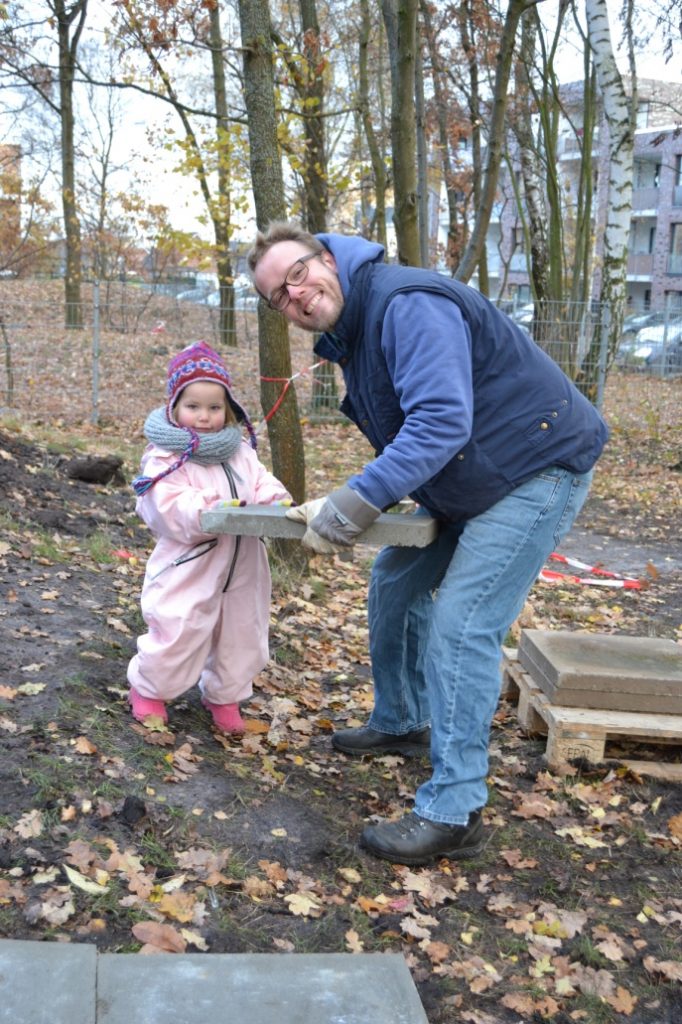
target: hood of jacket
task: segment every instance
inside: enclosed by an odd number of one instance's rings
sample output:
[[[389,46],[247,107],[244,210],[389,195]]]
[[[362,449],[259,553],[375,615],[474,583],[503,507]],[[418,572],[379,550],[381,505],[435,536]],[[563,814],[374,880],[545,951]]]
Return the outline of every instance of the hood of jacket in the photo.
[[[334,256],[343,296],[346,301],[340,318],[334,329],[323,334],[313,350],[325,359],[343,365],[349,354],[349,333],[352,337],[353,331],[349,326],[354,324],[356,312],[351,308],[354,304],[353,299],[358,300],[358,289],[353,287],[353,278],[361,271],[373,263],[382,263],[384,258],[384,249],[381,245],[358,236],[349,236],[326,233],[321,233],[315,236]]]
[[[332,254],[336,262],[341,286],[344,297],[348,295],[353,274],[363,265],[370,262],[382,262],[384,258],[384,250],[381,245],[358,236],[350,236],[328,233],[320,233],[315,236]]]

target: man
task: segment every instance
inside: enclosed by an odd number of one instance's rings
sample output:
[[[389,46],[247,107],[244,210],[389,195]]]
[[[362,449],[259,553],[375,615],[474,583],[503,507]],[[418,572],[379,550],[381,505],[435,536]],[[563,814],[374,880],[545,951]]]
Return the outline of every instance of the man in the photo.
[[[432,775],[416,792],[414,810],[398,820],[365,828],[360,844],[376,856],[413,866],[441,857],[474,857],[483,847],[482,809],[487,801],[488,740],[500,686],[500,649],[547,557],[569,530],[587,495],[592,470],[608,436],[601,416],[548,356],[477,291],[432,271],[384,264],[382,246],[360,238],[329,234],[311,235],[291,223],[277,222],[258,235],[247,260],[259,295],[294,325],[321,334],[315,354],[341,365],[347,392],[341,407],[376,449],[376,458],[331,495],[290,511],[309,526],[305,540],[317,550],[353,544],[380,513],[408,495],[441,524],[438,538],[426,548],[385,548],[378,554],[370,578],[368,612],[375,704],[368,726],[336,732],[331,740],[335,749],[357,757],[370,753],[431,753]]]

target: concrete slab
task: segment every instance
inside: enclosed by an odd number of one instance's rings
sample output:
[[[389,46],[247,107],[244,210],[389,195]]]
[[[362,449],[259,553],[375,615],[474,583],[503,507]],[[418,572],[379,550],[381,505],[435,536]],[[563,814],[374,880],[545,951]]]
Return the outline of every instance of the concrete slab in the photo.
[[[100,954],[98,968],[98,1024],[207,1024],[331,1024],[429,1024],[403,956],[392,954],[197,954],[141,956],[130,954]]]
[[[575,707],[666,714],[682,714],[682,647],[671,640],[658,638],[605,635],[579,632],[532,630],[523,630],[519,641],[518,662],[554,704]]]
[[[202,529],[208,533],[222,533],[251,536],[302,539],[307,526],[287,518],[285,508],[281,506],[248,505],[241,507],[209,510],[201,514]],[[361,536],[361,543],[382,546],[386,545],[424,547],[431,543],[437,535],[437,522],[428,516],[397,513],[382,513]]]
[[[96,1010],[96,947],[91,945],[7,940],[0,940],[0,1020],[13,1024],[94,1024]]]

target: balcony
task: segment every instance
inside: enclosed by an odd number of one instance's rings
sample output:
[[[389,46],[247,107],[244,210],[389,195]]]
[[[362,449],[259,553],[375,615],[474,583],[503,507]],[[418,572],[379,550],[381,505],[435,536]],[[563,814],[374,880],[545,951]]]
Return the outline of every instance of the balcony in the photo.
[[[558,142],[557,153],[560,158],[569,160],[579,158],[582,150],[582,136],[579,140],[575,135],[567,135],[559,137]],[[592,143],[592,150],[593,154],[598,151],[599,139],[599,132],[595,130]]]
[[[632,211],[654,210],[658,209],[659,203],[660,191],[658,187],[652,186],[647,187],[633,189],[632,198]]]
[[[647,279],[651,279],[653,268],[653,254],[648,252],[632,252],[628,254],[627,267],[627,276],[630,278],[637,277],[635,278],[643,277]]]
[[[517,252],[512,255],[509,262],[509,271],[514,272],[527,273],[528,265],[526,255],[522,252]]]

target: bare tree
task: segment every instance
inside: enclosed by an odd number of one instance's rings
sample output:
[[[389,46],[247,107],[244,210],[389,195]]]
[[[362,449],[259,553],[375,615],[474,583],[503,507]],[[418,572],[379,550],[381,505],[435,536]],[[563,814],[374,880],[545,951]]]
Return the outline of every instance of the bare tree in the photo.
[[[445,187],[448,212],[448,222],[445,258],[449,267],[453,268],[457,263],[467,236],[466,201],[465,188],[477,187],[479,180],[476,170],[476,158],[478,154],[480,165],[480,145],[474,155],[474,174],[459,168],[454,157],[454,151],[460,139],[472,137],[479,132],[479,128],[470,122],[466,126],[459,102],[448,91],[448,76],[446,70],[446,59],[441,55],[438,45],[436,28],[433,21],[431,6],[426,0],[421,0],[420,9],[430,61],[430,70],[432,82],[434,114],[437,127],[437,145]],[[471,68],[472,75],[478,74],[474,61]],[[462,4],[460,10],[466,6]]]
[[[239,0],[239,14],[241,27],[245,101],[248,114],[250,167],[258,227],[263,231],[270,221],[282,219],[286,216],[281,158],[277,140],[277,117],[275,107],[272,38],[268,0]],[[290,387],[275,416],[269,422],[269,432],[274,472],[298,502],[305,498],[305,472],[300,421],[295,391]],[[265,414],[274,407],[280,395],[282,384],[275,382],[291,379],[291,362],[287,325],[285,319],[261,302],[259,306],[259,351],[262,379],[261,388],[261,402]]]
[[[589,42],[591,47],[608,130],[609,163],[608,172],[607,218],[604,230],[601,281],[599,300],[600,322],[593,346],[598,348],[598,359],[588,357],[586,365],[599,367],[597,379],[592,373],[582,384],[583,390],[594,400],[600,400],[608,363],[615,353],[622,328],[626,302],[627,252],[632,202],[634,138],[637,98],[635,66],[631,32],[633,0],[627,0],[625,24],[631,73],[632,91],[629,99],[615,60],[606,0],[585,0]]]
[[[66,247],[65,290],[65,324],[67,328],[82,328],[83,320],[81,297],[82,265],[81,260],[81,233],[78,213],[75,165],[73,89],[77,62],[78,46],[87,15],[87,0],[76,0],[69,6],[62,0],[51,0],[48,4],[56,18],[59,50],[59,111],[61,132],[62,186],[62,202]]]
[[[197,17],[196,5],[169,5],[165,12],[166,20],[161,24],[154,6],[150,9],[142,0],[122,0],[118,7],[118,14],[126,42],[135,46],[148,59],[156,84],[151,93],[172,107],[179,118],[184,132],[183,144],[187,167],[197,179],[213,231],[215,260],[219,286],[220,304],[219,338],[224,345],[235,345],[233,268],[229,241],[233,233],[231,191],[233,187],[234,169],[238,162],[234,156],[235,143],[231,127],[242,119],[229,113],[219,6],[215,4],[209,6],[208,19]],[[162,58],[177,40],[180,26],[187,27],[193,32],[194,45],[210,51],[213,92],[213,110],[192,110],[179,94],[180,76],[173,74]],[[203,146],[200,125],[207,116],[214,127],[212,144]],[[212,171],[217,176],[217,188],[212,184]]]
[[[520,19],[526,9],[535,5],[539,0],[509,0],[497,61],[491,113],[487,131],[488,141],[482,186],[476,209],[475,223],[465,251],[455,276],[459,280],[467,282],[474,273],[485,249],[486,239],[496,191],[505,135],[505,116],[508,99],[508,91],[516,33]]]
[[[361,118],[370,158],[374,183],[375,211],[371,232],[386,249],[387,245],[386,226],[386,192],[388,185],[388,178],[384,154],[372,120],[369,81],[369,66],[368,53],[371,35],[371,24],[369,0],[360,0],[360,20],[358,70],[358,100]]]
[[[399,262],[416,266],[420,265],[420,255],[417,208],[415,88],[415,62],[418,0],[381,0],[390,58],[392,103],[391,112],[391,129],[393,168],[394,218]]]
[[[58,119],[60,134],[60,184],[65,245],[65,323],[68,328],[80,328],[82,324],[81,285],[81,238],[76,177],[74,87],[78,50],[87,12],[87,0],[74,0],[70,3],[60,0],[46,0],[47,19],[41,20],[39,32],[36,23],[21,24],[13,19],[0,23],[0,43],[3,71],[12,75],[17,83],[29,87]],[[57,67],[53,67],[42,57],[37,37],[42,33],[44,25],[56,32],[56,39],[52,36],[49,44],[57,46]],[[55,78],[59,95],[54,95]]]

